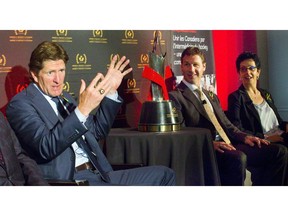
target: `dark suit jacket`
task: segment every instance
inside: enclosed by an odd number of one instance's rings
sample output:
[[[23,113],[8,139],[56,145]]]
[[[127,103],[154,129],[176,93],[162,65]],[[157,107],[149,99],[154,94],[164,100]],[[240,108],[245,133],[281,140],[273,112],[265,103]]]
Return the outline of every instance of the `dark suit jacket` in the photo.
[[[264,139],[264,136],[259,115],[253,104],[253,103],[245,89],[242,84],[237,90],[228,95],[228,106],[227,115],[231,122],[241,130],[245,132]],[[274,112],[277,118],[280,125],[280,129],[285,130],[287,122],[283,121],[278,112],[273,99],[271,95],[268,91],[263,89],[259,89],[263,98],[265,99],[268,104]]]
[[[209,119],[203,106],[198,99],[190,89],[182,82],[178,85],[176,90],[169,92],[169,96],[172,101],[174,101],[177,111],[178,109],[179,119],[183,126],[196,127],[208,128],[211,132],[213,137],[215,137],[215,129],[212,123]],[[207,91],[203,88],[203,93],[206,95],[214,109],[214,112],[219,122],[223,128],[230,140],[233,141],[243,142],[246,134],[242,132],[231,123],[226,116],[223,111],[220,105],[219,99],[216,94]]]
[[[61,123],[50,104],[32,83],[27,88],[15,96],[10,102],[7,108],[7,118],[19,139],[22,146],[39,165],[44,174],[45,178],[52,179],[72,180],[74,176],[75,166],[75,155],[71,144],[83,135],[91,147],[93,151],[97,154],[98,160],[104,171],[108,172],[113,170],[111,166],[104,155],[98,143],[99,140],[103,138],[108,134],[119,108],[121,104],[107,98],[104,98],[95,115],[90,114],[84,126],[78,119],[74,111]],[[64,92],[64,96],[76,107],[76,103],[69,93]]]
[[[7,185],[5,186],[14,185],[49,185],[44,179],[40,170],[35,161],[28,157],[21,147],[15,134],[1,112],[0,113],[0,185]]]

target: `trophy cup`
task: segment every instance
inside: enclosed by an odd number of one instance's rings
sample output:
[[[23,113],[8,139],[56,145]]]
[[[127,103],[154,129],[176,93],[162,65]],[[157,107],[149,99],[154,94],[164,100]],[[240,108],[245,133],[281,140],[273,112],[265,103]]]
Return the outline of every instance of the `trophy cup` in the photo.
[[[145,66],[144,71],[143,69],[142,77],[146,78],[151,80],[151,101],[145,101],[142,106],[138,128],[139,131],[148,132],[160,132],[173,131],[180,130],[180,124],[178,120],[178,115],[176,110],[173,106],[173,101],[170,101],[169,98],[168,93],[165,82],[165,76],[170,69],[166,67],[166,71],[164,73],[165,54],[163,55],[161,50],[161,46],[159,38],[159,33],[157,30],[155,33],[153,48],[152,52],[149,52],[149,67]],[[156,48],[158,42],[159,44],[160,55],[156,55]]]

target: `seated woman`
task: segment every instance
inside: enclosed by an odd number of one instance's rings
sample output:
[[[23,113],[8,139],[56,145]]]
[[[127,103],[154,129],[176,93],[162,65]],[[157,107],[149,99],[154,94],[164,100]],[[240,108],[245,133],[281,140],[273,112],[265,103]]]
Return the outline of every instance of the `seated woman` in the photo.
[[[264,138],[272,142],[280,143],[288,147],[288,122],[282,120],[278,112],[271,94],[266,90],[257,87],[257,81],[261,73],[261,64],[258,56],[251,52],[243,52],[237,57],[236,64],[237,72],[242,83],[242,85],[228,96],[228,107],[227,116],[234,125],[245,132],[261,138]]]

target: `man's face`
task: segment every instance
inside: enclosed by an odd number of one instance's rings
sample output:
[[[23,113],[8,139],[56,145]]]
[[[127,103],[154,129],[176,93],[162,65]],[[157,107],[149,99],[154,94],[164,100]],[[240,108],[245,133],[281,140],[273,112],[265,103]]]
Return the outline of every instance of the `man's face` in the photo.
[[[201,78],[203,75],[205,71],[206,67],[206,63],[203,63],[202,60],[199,55],[189,55],[191,56],[185,55],[181,64],[182,75],[183,74],[185,80],[189,83],[197,85],[199,87],[201,82]]]
[[[52,60],[48,60],[43,62],[43,69],[41,69],[38,75],[32,71],[32,76],[34,80],[34,81],[43,92],[48,95],[52,97],[58,96],[62,93],[63,89],[64,82],[65,76],[65,71],[66,67],[65,64],[63,60],[55,60],[57,61]]]

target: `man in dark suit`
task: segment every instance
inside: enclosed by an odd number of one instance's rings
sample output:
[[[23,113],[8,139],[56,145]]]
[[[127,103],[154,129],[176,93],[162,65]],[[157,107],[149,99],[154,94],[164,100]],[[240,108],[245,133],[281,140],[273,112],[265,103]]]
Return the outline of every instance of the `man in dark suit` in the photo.
[[[47,181],[43,177],[41,171],[37,165],[37,163],[28,156],[23,150],[14,132],[1,112],[0,113],[0,186],[21,186],[28,185],[32,186],[41,185],[48,185]]]
[[[201,127],[210,129],[212,135],[215,139],[213,143],[216,151],[216,155],[218,163],[221,181],[223,185],[242,185],[245,177],[245,169],[251,170],[251,178],[254,185],[283,185],[287,161],[287,150],[282,146],[270,144],[268,141],[247,134],[241,131],[228,120],[221,107],[217,95],[212,92],[207,91],[201,87],[201,80],[206,68],[206,60],[204,54],[197,48],[188,47],[182,52],[181,61],[181,69],[184,78],[178,86],[176,90],[169,93],[170,99],[174,102],[179,114],[179,118],[183,126]],[[220,137],[206,112],[202,103],[204,103],[211,107],[219,123],[230,140],[226,142]],[[204,99],[196,92],[199,90],[203,92]]]
[[[46,41],[38,45],[31,55],[29,66],[30,77],[32,81],[27,88],[15,96],[10,102],[7,109],[7,118],[19,139],[23,147],[33,159],[35,159],[47,179],[72,180],[88,180],[90,185],[175,185],[175,174],[173,170],[163,166],[144,167],[126,170],[114,171],[101,150],[98,141],[104,138],[108,134],[117,113],[123,101],[118,95],[117,90],[124,76],[132,71],[132,68],[125,69],[129,62],[124,55],[118,62],[115,54],[105,77],[102,73],[98,73],[88,86],[83,79],[81,82],[78,106],[72,96],[63,90],[67,62],[69,58],[62,46],[56,43]],[[65,110],[66,117],[61,111],[61,106]],[[96,109],[95,115],[91,112]]]

